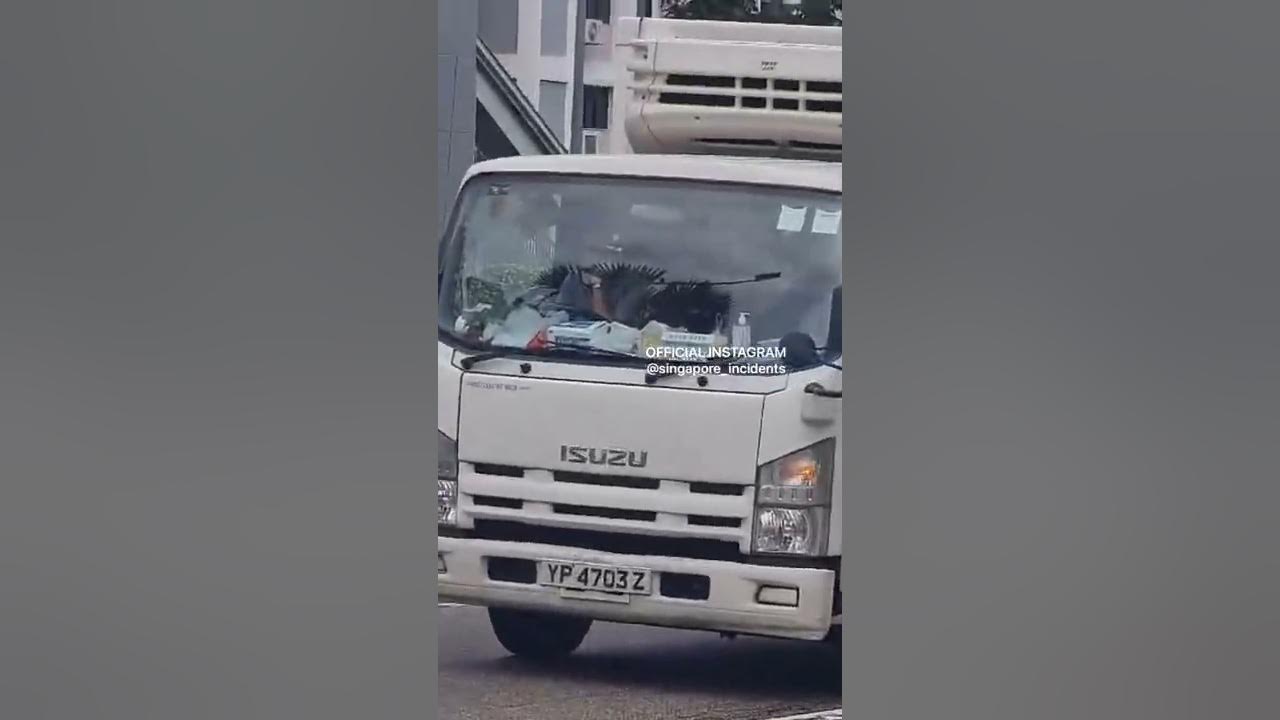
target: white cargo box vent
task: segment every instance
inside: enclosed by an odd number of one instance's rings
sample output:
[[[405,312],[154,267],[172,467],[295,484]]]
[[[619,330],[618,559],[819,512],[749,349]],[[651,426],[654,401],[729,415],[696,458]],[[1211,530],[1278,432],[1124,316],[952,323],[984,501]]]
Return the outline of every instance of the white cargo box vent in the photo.
[[[823,113],[834,115],[838,124],[842,115],[842,82],[774,78],[713,75],[678,74],[665,76],[652,89],[657,91],[658,104],[710,108],[725,108],[769,111]],[[706,136],[691,138],[697,144],[726,148],[758,148],[764,150],[782,150],[781,144],[793,150],[840,154],[842,142],[823,142],[792,138],[781,140],[771,138],[728,135],[717,137],[713,127],[708,127]],[[789,119],[784,114],[774,118],[785,123]],[[798,124],[804,119],[793,115],[790,119]]]
[[[659,102],[667,104],[715,107],[735,107],[759,109],[796,110],[842,114],[842,82],[773,78],[682,74],[665,76],[665,89],[659,92]],[[733,89],[728,94],[723,89]]]
[[[720,23],[654,20],[620,26],[619,49],[625,58],[624,94],[626,134],[634,151],[644,153],[672,152],[815,157],[839,161],[842,151],[842,73],[839,28],[773,28],[771,32],[786,35],[781,42],[765,42],[761,29],[741,23]]]

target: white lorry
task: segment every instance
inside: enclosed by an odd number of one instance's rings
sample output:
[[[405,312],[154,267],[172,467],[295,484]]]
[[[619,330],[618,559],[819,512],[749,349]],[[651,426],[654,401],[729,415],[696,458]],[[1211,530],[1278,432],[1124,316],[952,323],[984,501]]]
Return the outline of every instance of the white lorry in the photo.
[[[465,178],[440,248],[438,375],[438,586],[441,601],[486,606],[496,637],[512,654],[542,658],[572,653],[595,620],[809,640],[834,639],[841,623],[841,107],[840,29],[693,21],[624,19],[615,29],[616,50],[623,55],[615,116],[626,129],[626,146],[613,154],[506,158],[476,164]]]

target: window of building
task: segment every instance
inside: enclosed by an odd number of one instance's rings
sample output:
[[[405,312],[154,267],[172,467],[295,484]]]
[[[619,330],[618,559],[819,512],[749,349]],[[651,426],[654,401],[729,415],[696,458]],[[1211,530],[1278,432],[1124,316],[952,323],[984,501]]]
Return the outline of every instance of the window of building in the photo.
[[[478,8],[478,30],[480,38],[497,54],[515,54],[518,49],[518,0],[480,0]]]
[[[539,91],[539,111],[544,119],[562,142],[566,142],[567,132],[567,83],[551,81],[541,81]]]
[[[587,129],[607,129],[609,125],[610,103],[612,87],[586,85],[584,89],[583,104],[583,119],[582,128]]]
[[[541,55],[548,56],[562,57],[568,55],[569,0],[542,0],[541,27]]]
[[[593,19],[601,21],[605,23],[609,23],[611,19],[611,0],[586,0],[586,12],[585,17],[589,19]]]

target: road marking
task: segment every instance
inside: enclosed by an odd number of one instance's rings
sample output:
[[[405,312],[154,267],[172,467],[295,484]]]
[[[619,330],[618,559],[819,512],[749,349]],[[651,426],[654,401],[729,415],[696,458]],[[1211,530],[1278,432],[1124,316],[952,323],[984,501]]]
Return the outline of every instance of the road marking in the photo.
[[[774,718],[769,720],[842,720],[843,715],[841,708],[800,715],[789,716],[784,718]]]
[[[438,606],[440,608],[450,608],[463,607],[463,604],[453,603],[439,603]]]

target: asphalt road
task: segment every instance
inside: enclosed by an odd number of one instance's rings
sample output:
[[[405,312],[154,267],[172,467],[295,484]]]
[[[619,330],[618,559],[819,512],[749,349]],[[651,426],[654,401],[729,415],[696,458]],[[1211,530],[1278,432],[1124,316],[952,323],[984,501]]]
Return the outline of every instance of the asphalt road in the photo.
[[[569,660],[552,665],[531,664],[508,656],[492,635],[484,609],[465,607],[441,607],[440,618],[438,718],[446,720],[762,720],[835,708],[840,706],[840,660],[838,649],[816,644],[751,638],[723,639],[716,634],[596,623],[583,645]]]

